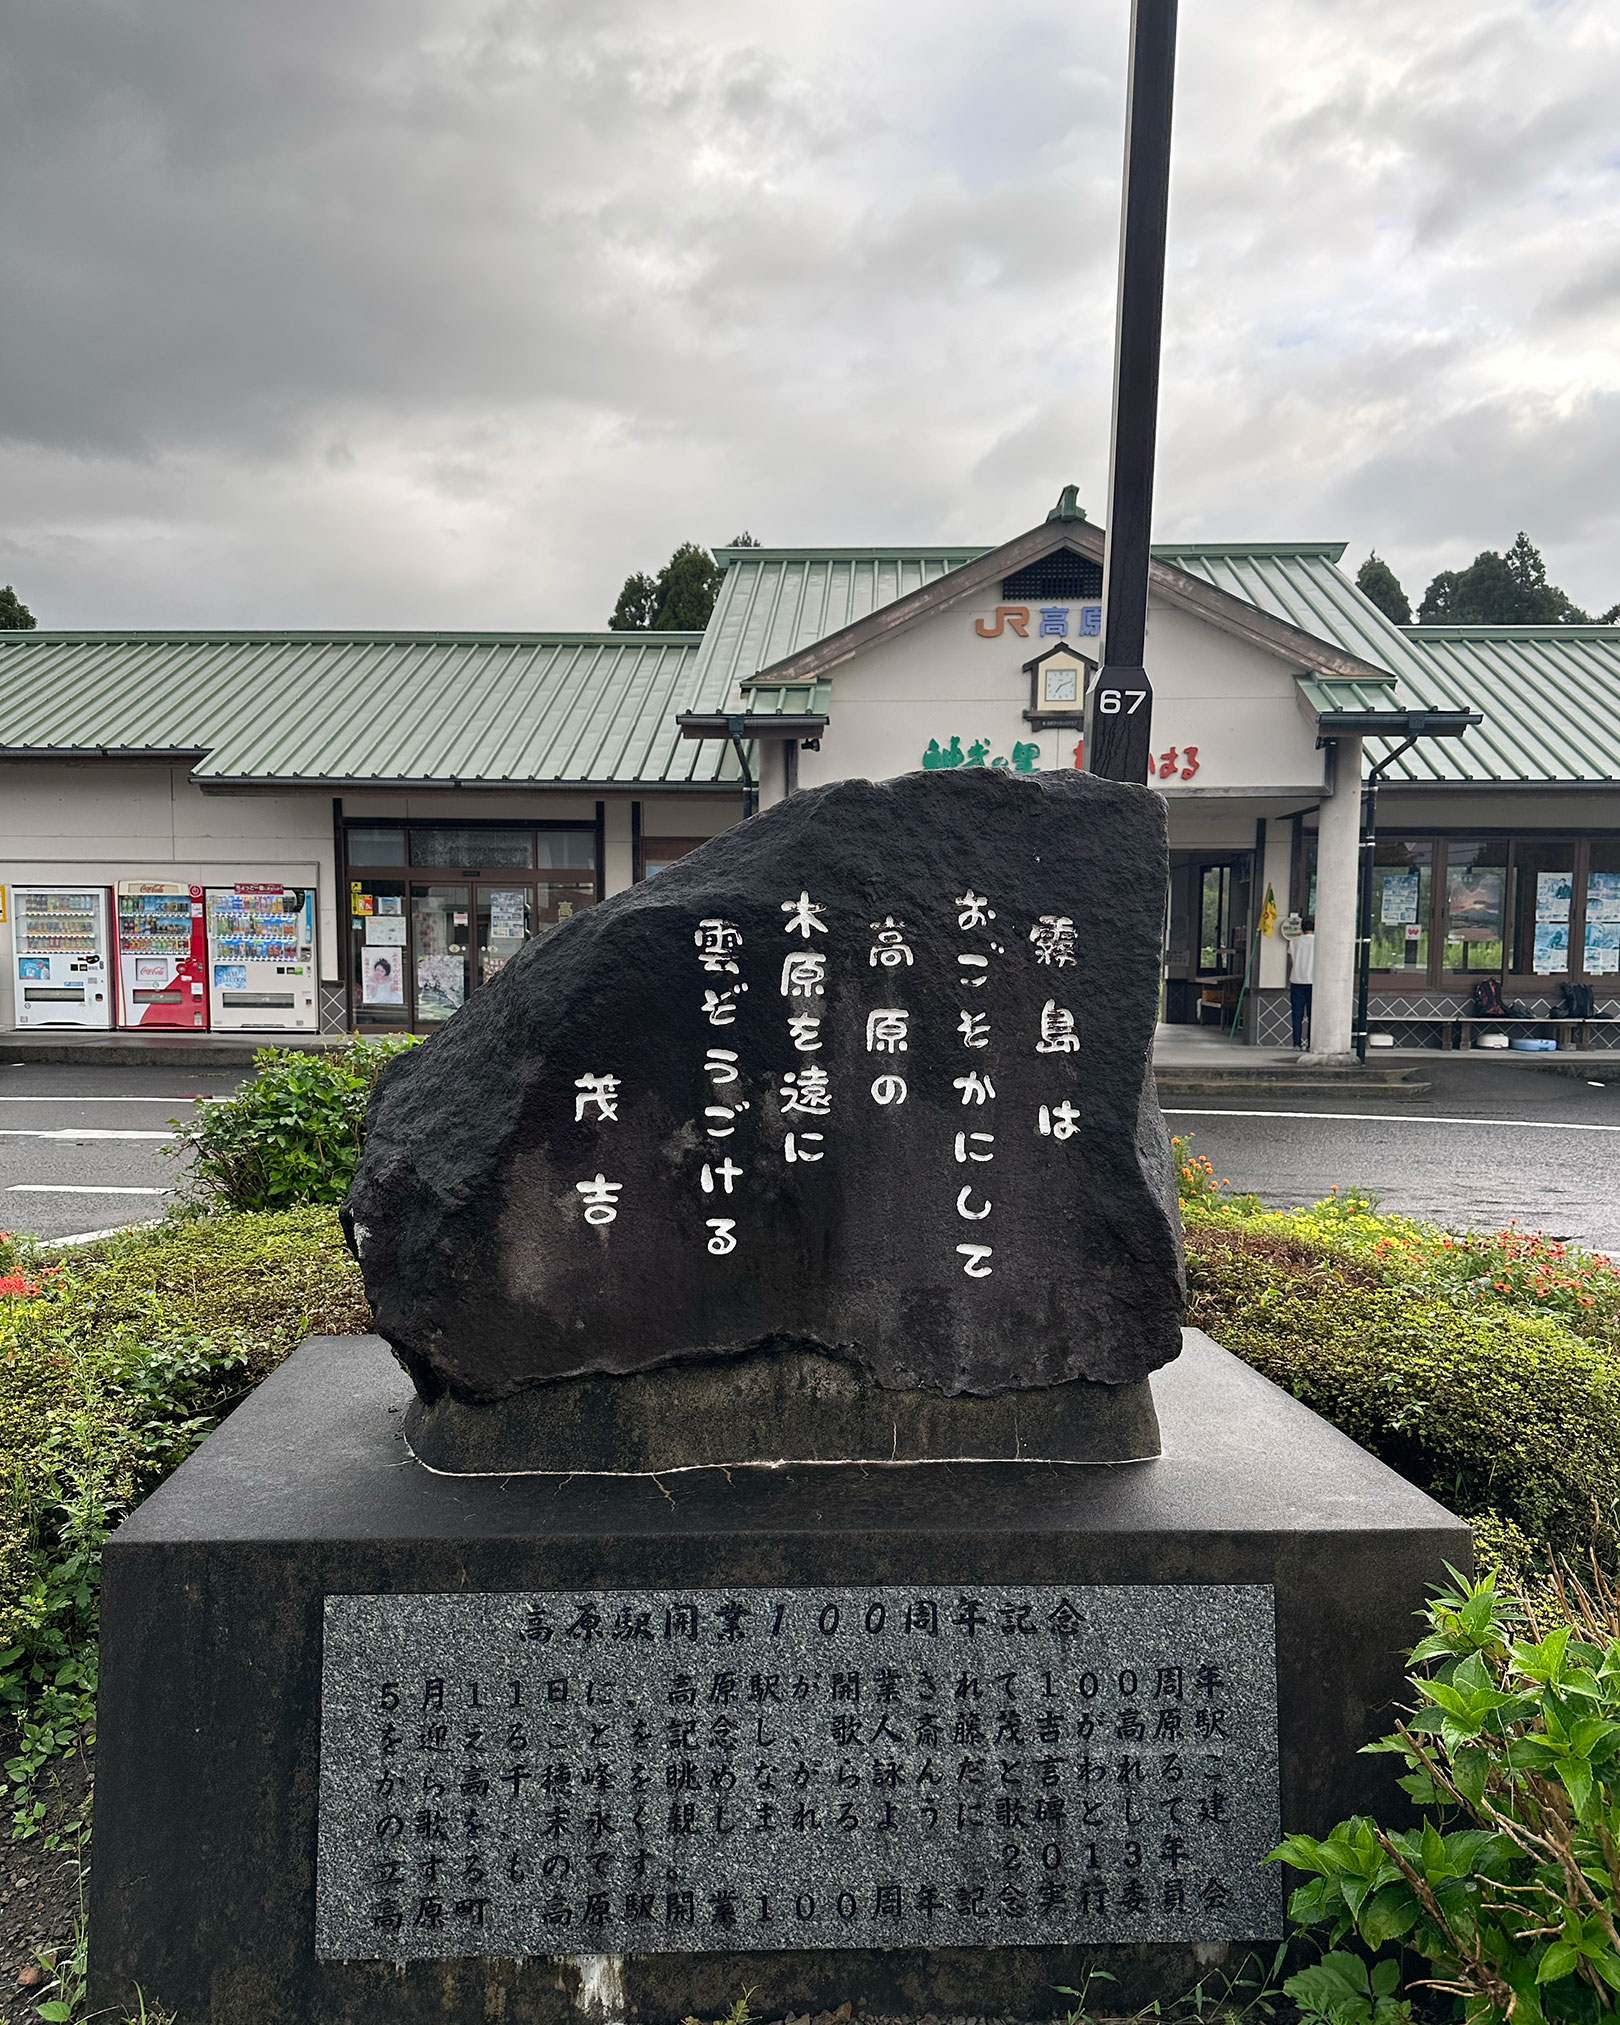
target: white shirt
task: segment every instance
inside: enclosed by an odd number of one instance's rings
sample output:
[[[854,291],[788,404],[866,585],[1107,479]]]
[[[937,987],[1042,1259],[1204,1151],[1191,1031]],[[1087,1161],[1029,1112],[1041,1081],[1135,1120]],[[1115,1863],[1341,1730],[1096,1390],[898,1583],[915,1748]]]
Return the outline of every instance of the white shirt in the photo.
[[[1295,938],[1290,947],[1290,981],[1295,984],[1310,985],[1314,980],[1314,963],[1315,941],[1314,931],[1306,931]]]

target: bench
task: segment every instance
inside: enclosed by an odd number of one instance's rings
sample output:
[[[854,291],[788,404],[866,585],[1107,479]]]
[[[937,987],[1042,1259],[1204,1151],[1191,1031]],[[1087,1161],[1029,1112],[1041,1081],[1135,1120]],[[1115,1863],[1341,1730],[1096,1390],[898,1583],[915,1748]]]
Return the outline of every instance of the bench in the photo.
[[[1504,1031],[1511,1037],[1515,1034],[1554,1039],[1560,1050],[1585,1048],[1589,1028],[1620,1028],[1620,1015],[1595,1015],[1585,1020],[1548,1014],[1516,1020],[1459,1013],[1411,1017],[1401,1023],[1439,1025],[1441,1049],[1470,1050],[1475,1044],[1475,1030]]]

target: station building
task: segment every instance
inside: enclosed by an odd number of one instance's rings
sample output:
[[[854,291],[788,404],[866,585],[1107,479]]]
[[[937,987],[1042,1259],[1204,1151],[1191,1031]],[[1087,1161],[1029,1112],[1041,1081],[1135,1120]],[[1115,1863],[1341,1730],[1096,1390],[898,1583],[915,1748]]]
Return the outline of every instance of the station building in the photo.
[[[285,1032],[430,1030],[545,926],[651,875],[761,802],[835,779],[976,764],[1027,772],[1076,766],[1086,685],[1098,662],[1103,538],[1066,497],[1050,517],[997,548],[719,549],[724,580],[703,633],[86,632],[0,632],[0,1024]],[[1341,572],[1342,544],[1179,544],[1154,551],[1146,657],[1153,688],[1153,788],[1166,799],[1173,871],[1165,956],[1165,1017],[1271,1046],[1288,1042],[1284,928],[1307,912],[1318,921],[1314,1052],[1349,1046],[1361,780],[1383,767],[1372,903],[1372,1025],[1402,1045],[1446,1042],[1481,976],[1543,1013],[1567,983],[1591,984],[1600,1014],[1620,1014],[1620,627],[1401,628],[1388,621]]]

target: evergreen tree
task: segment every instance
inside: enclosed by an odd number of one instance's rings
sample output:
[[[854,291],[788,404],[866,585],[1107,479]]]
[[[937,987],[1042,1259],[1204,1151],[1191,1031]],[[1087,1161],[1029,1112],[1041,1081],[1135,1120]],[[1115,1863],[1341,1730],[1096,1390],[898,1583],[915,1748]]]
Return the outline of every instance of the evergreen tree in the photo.
[[[1419,624],[1481,624],[1514,625],[1588,624],[1592,621],[1562,590],[1548,582],[1543,557],[1522,530],[1506,553],[1482,551],[1465,570],[1440,572],[1429,585],[1418,611]]]
[[[23,604],[10,584],[0,587],[0,630],[29,630],[35,628],[37,621],[29,609]]]
[[[1411,607],[1403,588],[1390,566],[1373,551],[1362,565],[1356,576],[1356,585],[1374,605],[1396,624],[1405,625],[1411,623]]]
[[[763,545],[758,539],[746,530],[731,539],[727,546],[732,548],[747,547],[759,548]]]
[[[677,548],[656,579],[659,601],[652,627],[657,630],[702,630],[708,623],[724,571],[707,550],[692,542],[684,542]]]
[[[609,622],[610,631],[701,630],[707,625],[724,571],[711,554],[698,544],[684,541],[654,578],[637,572],[626,579]],[[745,532],[729,546],[758,547],[762,544]]]
[[[652,578],[640,572],[627,576],[608,624],[609,629],[617,631],[646,631],[652,628],[658,610],[658,587]]]

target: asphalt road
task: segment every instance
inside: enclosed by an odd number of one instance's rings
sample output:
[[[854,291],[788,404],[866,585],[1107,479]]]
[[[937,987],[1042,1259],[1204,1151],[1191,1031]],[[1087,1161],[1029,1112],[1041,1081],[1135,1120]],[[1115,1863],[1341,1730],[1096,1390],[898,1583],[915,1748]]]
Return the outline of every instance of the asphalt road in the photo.
[[[1414,1214],[1446,1226],[1494,1229],[1512,1223],[1620,1255],[1620,1054],[1613,1065],[1583,1066],[1580,1078],[1489,1060],[1426,1063],[1420,1071],[1433,1093],[1420,1102],[1287,1095],[1174,1099],[1166,1108],[1167,1124],[1214,1164],[1216,1175],[1278,1207],[1315,1201],[1335,1185],[1369,1187],[1387,1209]]]
[[[184,1171],[179,1160],[164,1157],[162,1148],[173,1143],[171,1120],[193,1118],[200,1098],[225,1094],[242,1079],[239,1071],[194,1069],[185,1063],[155,1069],[6,1064],[0,1051],[0,1228],[53,1239],[156,1218]]]
[[[1372,1098],[1270,1096],[1173,1100],[1166,1113],[1171,1128],[1212,1160],[1218,1175],[1280,1207],[1313,1201],[1337,1184],[1369,1187],[1386,1205],[1454,1227],[1494,1228],[1512,1222],[1620,1254],[1620,1061],[1610,1073],[1602,1064],[1576,1078],[1494,1061],[1437,1062],[1422,1069],[1432,1094],[1418,1103]],[[167,1065],[160,1068],[7,1065],[0,1052],[0,1227],[51,1239],[156,1218],[181,1176],[180,1162],[163,1156],[175,1119],[194,1117],[198,1100],[227,1093],[241,1080],[240,1072]]]

